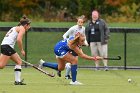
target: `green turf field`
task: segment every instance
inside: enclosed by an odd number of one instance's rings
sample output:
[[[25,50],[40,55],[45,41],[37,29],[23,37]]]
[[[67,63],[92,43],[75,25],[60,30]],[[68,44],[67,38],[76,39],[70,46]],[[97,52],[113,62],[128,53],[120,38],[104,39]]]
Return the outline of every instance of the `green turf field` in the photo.
[[[140,79],[139,70],[112,70],[105,72],[107,71],[95,71],[92,69],[78,69],[78,80],[84,84],[85,85],[75,86],[69,85],[70,80],[65,80],[63,76],[64,76],[64,71],[61,78],[57,77],[51,78],[39,72],[32,68],[23,68],[22,73],[23,71],[22,76],[27,84],[28,85],[22,86],[17,86],[13,85],[14,79],[14,77],[13,68],[6,67],[5,69],[1,70],[0,71],[0,93],[139,93],[140,81]],[[127,82],[128,78],[130,78],[132,79],[132,83]],[[49,69],[49,71],[51,71],[56,72],[53,70]]]
[[[140,79],[139,70],[111,70],[107,72],[103,71],[95,71],[92,69],[79,69],[78,72],[78,80],[84,84],[85,85],[79,86],[73,86],[69,85],[70,80],[65,80],[64,77],[58,78],[60,77],[51,78],[39,72],[32,68],[23,68],[22,73],[23,71],[22,76],[27,84],[26,86],[15,86],[13,85],[14,79],[14,74],[13,67],[6,67],[5,69],[1,70],[0,71],[0,93],[139,93],[140,81]],[[55,62],[55,56],[53,52],[53,48],[56,42],[62,39],[62,36],[64,32],[29,32],[28,35],[28,53],[27,51],[28,57],[28,61],[34,64],[38,64],[38,62],[41,58],[48,61]],[[122,60],[118,61],[109,61],[108,65],[111,66],[123,66],[124,64],[124,58],[123,60],[124,54],[124,44],[124,40],[123,33],[111,33],[111,36],[109,42],[109,56],[115,56],[120,55],[122,56]],[[140,47],[139,49],[140,43],[139,44],[140,38],[138,33],[129,33],[127,39],[127,46],[128,44],[127,51],[127,65],[130,66],[140,66],[139,58],[140,52]],[[76,23],[33,23],[33,26],[48,27],[69,27],[75,24]],[[127,24],[119,23],[116,24],[114,23],[110,24],[108,24],[112,27],[140,27],[140,24],[131,23]],[[79,58],[79,66],[94,66],[94,62],[92,61],[82,60],[84,59]],[[18,23],[15,22],[11,22],[13,23],[5,22],[7,23],[0,22],[0,26],[14,26]],[[90,52],[89,47],[83,47],[83,51],[90,56]],[[4,32],[0,31],[0,43],[6,32]],[[128,78],[132,78],[132,83],[128,83]],[[53,72],[51,71],[55,72],[56,71],[52,70],[48,69],[48,71]],[[14,63],[10,61],[9,64],[14,64]],[[64,72],[63,71],[62,76],[64,76]],[[16,50],[18,51],[17,47]]]

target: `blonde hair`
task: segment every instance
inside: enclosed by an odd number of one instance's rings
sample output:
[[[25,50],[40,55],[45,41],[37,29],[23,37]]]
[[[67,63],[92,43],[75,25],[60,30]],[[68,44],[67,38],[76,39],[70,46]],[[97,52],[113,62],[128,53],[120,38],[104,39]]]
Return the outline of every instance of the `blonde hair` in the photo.
[[[75,40],[71,40],[71,44],[74,45],[78,43],[80,39],[80,38],[85,37],[85,35],[78,32],[75,36],[74,39]]]

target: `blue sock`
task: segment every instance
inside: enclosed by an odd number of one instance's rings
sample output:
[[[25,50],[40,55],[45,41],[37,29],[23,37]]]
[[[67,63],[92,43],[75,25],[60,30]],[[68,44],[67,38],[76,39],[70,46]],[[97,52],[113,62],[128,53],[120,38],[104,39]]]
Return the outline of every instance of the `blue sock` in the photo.
[[[58,63],[48,62],[47,62],[43,63],[44,68],[45,67],[48,67],[53,69],[58,70]]]
[[[77,64],[75,65],[71,65],[71,69],[72,81],[75,82],[76,81],[77,71]]]

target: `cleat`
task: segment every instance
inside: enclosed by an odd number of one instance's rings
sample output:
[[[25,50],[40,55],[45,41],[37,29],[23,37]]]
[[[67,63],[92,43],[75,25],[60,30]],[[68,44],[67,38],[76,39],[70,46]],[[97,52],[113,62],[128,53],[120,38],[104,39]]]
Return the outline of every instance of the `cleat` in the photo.
[[[16,81],[15,80],[14,85],[26,85],[26,84],[22,82],[18,82]]]
[[[60,78],[61,76],[61,71],[57,71],[57,74]]]
[[[66,75],[68,76],[65,76],[65,79],[72,79],[70,75]]]
[[[96,66],[95,71],[100,71],[100,69],[101,68],[97,67]]]
[[[109,71],[108,67],[105,67],[104,71]]]
[[[19,82],[20,81],[16,81],[15,80],[14,85],[25,85],[27,84],[23,83],[24,79],[22,80]]]
[[[83,85],[83,84],[77,81],[73,82],[72,80],[70,83],[70,85]]]
[[[40,59],[38,68],[39,66],[39,68],[43,68],[43,63],[45,63],[45,61],[41,59]]]

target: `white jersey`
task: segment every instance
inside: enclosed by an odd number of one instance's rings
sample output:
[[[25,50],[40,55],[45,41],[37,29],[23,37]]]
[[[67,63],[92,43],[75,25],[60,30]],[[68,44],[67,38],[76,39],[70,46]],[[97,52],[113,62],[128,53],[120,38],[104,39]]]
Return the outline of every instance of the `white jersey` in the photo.
[[[78,32],[85,35],[85,27],[84,26],[80,27],[77,25],[75,25],[71,27],[63,36],[64,40],[65,39],[69,37],[73,37],[72,36],[74,37]]]
[[[75,36],[78,32],[85,35],[85,27],[84,26],[80,27],[77,25],[75,25],[71,27],[63,36],[64,40],[65,39],[69,37],[75,37]],[[87,40],[85,38],[85,45],[88,46]]]
[[[2,45],[8,45],[12,47],[13,48],[14,48],[14,44],[15,45],[18,34],[17,30],[16,32],[16,27],[14,27],[10,29],[5,36],[1,44]]]

